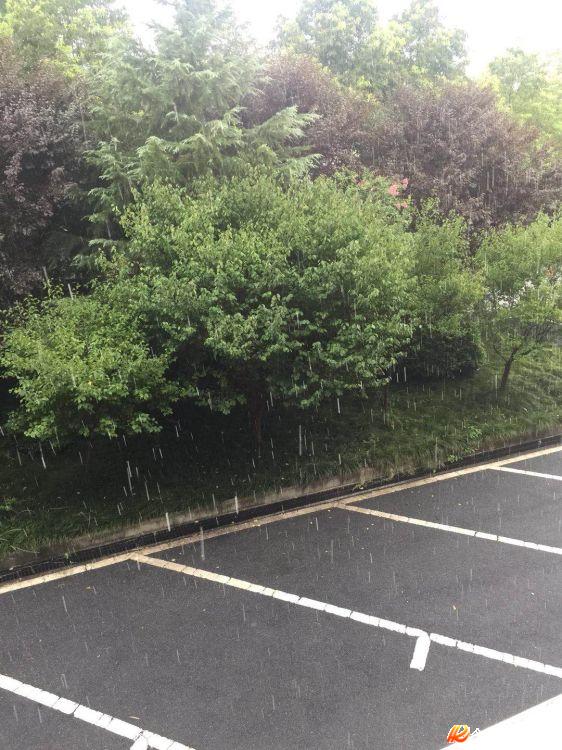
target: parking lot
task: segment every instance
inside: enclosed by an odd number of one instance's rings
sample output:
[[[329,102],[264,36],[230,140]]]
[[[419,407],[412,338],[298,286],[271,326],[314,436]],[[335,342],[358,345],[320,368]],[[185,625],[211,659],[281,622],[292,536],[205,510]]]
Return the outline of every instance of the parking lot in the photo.
[[[534,721],[536,705],[541,726],[562,716],[561,702],[551,700],[562,693],[562,446],[251,521],[0,588],[0,749],[5,750],[186,750],[379,750],[407,748],[442,749],[452,725],[467,725],[481,732],[468,741],[476,746],[499,733],[494,725],[527,711],[517,725],[519,734]]]

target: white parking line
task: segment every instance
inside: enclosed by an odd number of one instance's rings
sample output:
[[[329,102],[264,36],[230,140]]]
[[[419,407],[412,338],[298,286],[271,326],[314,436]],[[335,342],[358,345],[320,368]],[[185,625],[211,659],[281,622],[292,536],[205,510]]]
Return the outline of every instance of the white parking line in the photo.
[[[424,670],[431,642],[431,640],[428,634],[423,631],[417,640],[412,660],[410,664],[410,668],[422,671]]]
[[[562,555],[562,548],[520,540],[490,533],[429,521],[417,518],[409,517],[354,505],[344,504],[337,506],[344,510],[369,515],[388,520],[415,525],[448,532],[524,548],[558,555]]]
[[[562,451],[562,445],[558,445],[553,447],[538,450],[513,456],[507,459],[500,459],[499,461],[495,461],[490,465],[504,465],[519,462],[525,460],[552,454]]]
[[[125,562],[129,559],[129,552],[121,554],[107,557],[91,562],[63,568],[59,570],[55,570],[48,573],[6,583],[0,583],[0,595],[14,591],[37,586],[53,581],[57,581],[61,579]]]
[[[42,705],[66,715],[78,719],[133,742],[131,750],[146,750],[150,748],[154,750],[194,750],[187,746],[143,729],[139,727],[70,700],[37,688],[0,673],[0,689]]]
[[[176,572],[273,598],[356,621],[374,627],[391,631],[417,639],[410,668],[423,671],[431,642],[490,659],[562,679],[562,668],[487,648],[409,626],[304,597],[224,575],[133,552],[130,557],[140,565],[144,564]]]
[[[548,479],[552,479],[562,481],[562,476],[519,469],[506,466],[490,466],[489,469],[492,470],[501,471],[525,475],[542,478]]]
[[[490,463],[484,463],[414,480],[396,482],[376,490],[370,490],[359,494],[354,493],[346,497],[312,504],[293,511],[284,511],[204,532],[204,538],[209,539],[258,527],[304,515],[313,514],[323,510],[330,510],[335,507],[354,503],[407,489],[450,480],[470,474],[478,473],[490,468],[495,468],[509,464],[562,451],[562,446],[541,449]],[[0,582],[0,595],[62,579],[92,570],[125,562],[130,556],[128,552],[92,562],[68,567],[45,574],[8,582]],[[175,540],[155,545],[148,545],[137,551],[152,554],[201,541],[200,531]]]
[[[173,571],[255,593],[311,609],[321,611],[341,617],[351,619],[375,627],[406,635],[417,639],[410,667],[420,671],[424,669],[430,642],[429,634],[425,631],[407,626],[388,620],[368,615],[298,595],[285,592],[246,581],[200,569],[136,553],[132,553],[131,558],[139,564],[144,564]]]

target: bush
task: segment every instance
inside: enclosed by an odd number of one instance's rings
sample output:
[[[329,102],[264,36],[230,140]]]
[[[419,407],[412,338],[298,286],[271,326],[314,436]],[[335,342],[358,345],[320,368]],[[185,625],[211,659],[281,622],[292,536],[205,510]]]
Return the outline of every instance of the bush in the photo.
[[[64,298],[54,295],[42,303],[33,302],[20,309],[21,318],[7,330],[1,354],[1,362],[7,374],[17,379],[12,391],[19,398],[20,408],[11,416],[11,426],[32,438],[57,440],[65,435],[82,435],[88,437],[98,434],[112,437],[119,431],[135,433],[158,430],[157,416],[168,412],[176,390],[164,377],[169,362],[165,354],[154,356],[130,317],[115,307],[110,307],[93,297]]]
[[[479,341],[471,336],[448,336],[437,332],[424,338],[418,334],[414,340],[407,356],[399,366],[405,368],[408,380],[416,380],[449,379],[470,374],[476,370],[482,361],[483,351]]]
[[[400,367],[405,367],[409,378],[450,378],[473,371],[477,368],[482,356],[482,350],[477,312],[483,293],[481,278],[470,258],[468,250],[467,228],[465,222],[459,217],[440,218],[433,203],[427,203],[416,219],[413,236],[416,282],[415,306],[416,324],[408,353]]]
[[[258,438],[266,401],[278,400],[307,409],[327,399],[381,385],[403,352],[412,332],[412,243],[403,219],[379,183],[359,187],[352,181],[302,181],[283,189],[270,175],[260,174],[223,183],[204,182],[193,195],[158,183],[146,189],[122,219],[127,242],[118,246],[100,265],[104,280],[95,285],[92,298],[50,300],[46,305],[31,307],[22,324],[11,329],[3,355],[4,367],[19,382],[15,390],[21,401],[20,421],[29,435],[44,436],[61,427],[84,433],[155,429],[154,417],[145,408],[149,402],[162,412],[176,393],[227,414],[237,403],[247,405]]]
[[[236,402],[248,405],[258,434],[265,401],[277,398],[305,409],[331,397],[380,385],[388,368],[395,364],[411,334],[411,238],[406,234],[402,218],[375,184],[372,189],[343,180],[339,186],[326,179],[293,183],[284,191],[272,177],[262,174],[221,184],[203,183],[192,197],[174,188],[156,185],[146,190],[122,221],[129,243],[115,252],[106,270],[113,278],[104,291],[115,304],[132,307],[131,314],[145,321],[148,338],[159,346],[171,346],[175,353],[177,382],[191,398],[227,413]]]
[[[487,292],[483,313],[484,335],[490,346],[503,362],[500,390],[506,387],[512,366],[514,361],[537,351],[555,340],[562,327],[562,216],[551,219],[541,214],[530,226],[508,226],[503,231],[489,234],[478,251],[477,258],[483,269]]]

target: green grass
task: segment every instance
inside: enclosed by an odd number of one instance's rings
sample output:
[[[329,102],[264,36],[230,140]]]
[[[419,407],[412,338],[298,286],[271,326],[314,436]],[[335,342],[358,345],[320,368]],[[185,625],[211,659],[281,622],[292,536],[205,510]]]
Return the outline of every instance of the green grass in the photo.
[[[274,406],[267,418],[260,456],[243,413],[224,418],[201,411],[185,411],[158,436],[101,442],[90,446],[83,442],[62,447],[18,442],[11,435],[0,439],[0,559],[11,559],[15,553],[37,550],[48,544],[61,542],[71,547],[71,537],[162,516],[165,512],[198,511],[224,499],[247,496],[288,485],[349,473],[363,466],[372,467],[381,478],[440,466],[483,449],[557,430],[562,424],[562,349],[557,348],[516,364],[507,394],[500,398],[495,387],[497,366],[490,362],[472,377],[441,383],[393,386],[390,395],[390,412],[384,416],[379,393],[363,399],[340,399],[339,412],[335,401],[310,416]],[[302,455],[299,455],[299,424],[302,437]]]

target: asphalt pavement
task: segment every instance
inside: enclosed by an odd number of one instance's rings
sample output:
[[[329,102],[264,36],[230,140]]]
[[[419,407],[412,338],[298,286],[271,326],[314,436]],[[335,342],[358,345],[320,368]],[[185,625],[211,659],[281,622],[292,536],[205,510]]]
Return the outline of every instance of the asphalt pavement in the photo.
[[[536,455],[380,490],[367,496],[328,503],[131,553],[86,571],[65,570],[48,580],[25,581],[0,588],[0,748],[4,750],[186,750],[382,750],[443,748],[452,725],[467,725],[485,738],[487,728],[562,694],[562,447]]]

